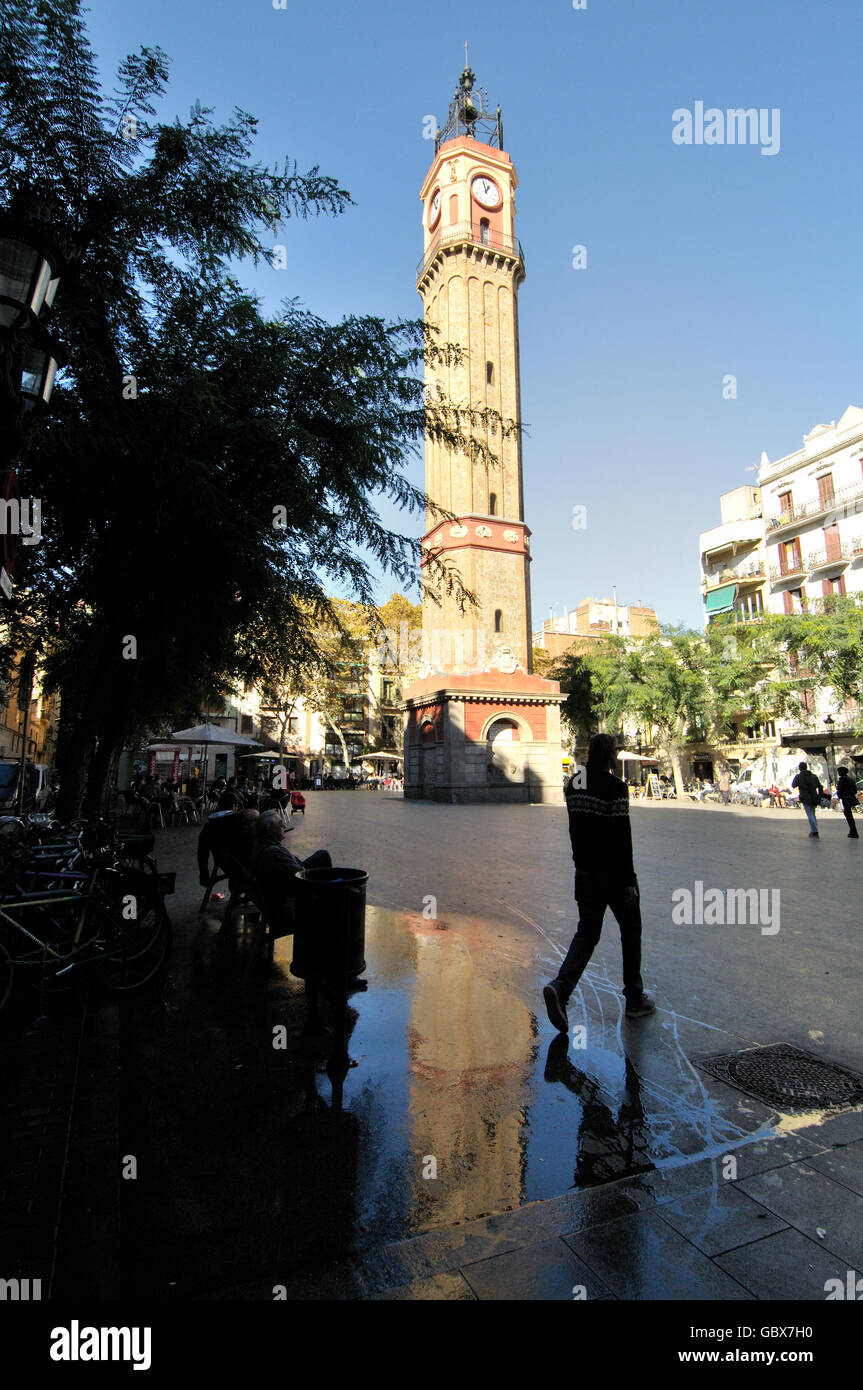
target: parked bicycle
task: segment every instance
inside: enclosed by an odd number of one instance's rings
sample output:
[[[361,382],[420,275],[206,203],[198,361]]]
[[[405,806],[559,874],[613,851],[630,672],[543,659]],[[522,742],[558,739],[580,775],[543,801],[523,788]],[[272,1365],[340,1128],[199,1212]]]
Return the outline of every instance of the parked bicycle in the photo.
[[[32,823],[4,824],[0,845],[0,1008],[6,1002],[17,977],[43,993],[55,993],[93,975],[111,990],[126,991],[140,987],[157,974],[171,953],[172,929],[163,898],[174,891],[174,874],[159,874],[154,861],[133,845],[133,858],[104,822],[89,822],[79,828],[51,826],[48,839]]]

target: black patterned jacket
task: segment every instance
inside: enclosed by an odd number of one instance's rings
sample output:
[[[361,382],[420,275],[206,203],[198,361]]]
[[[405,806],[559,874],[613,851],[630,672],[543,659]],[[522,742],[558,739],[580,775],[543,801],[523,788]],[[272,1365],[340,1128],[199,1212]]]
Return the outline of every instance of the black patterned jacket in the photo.
[[[579,877],[600,874],[614,879],[620,887],[636,885],[636,875],[634,870],[628,792],[626,784],[609,772],[585,775],[582,770],[568,780],[565,791],[574,864]]]

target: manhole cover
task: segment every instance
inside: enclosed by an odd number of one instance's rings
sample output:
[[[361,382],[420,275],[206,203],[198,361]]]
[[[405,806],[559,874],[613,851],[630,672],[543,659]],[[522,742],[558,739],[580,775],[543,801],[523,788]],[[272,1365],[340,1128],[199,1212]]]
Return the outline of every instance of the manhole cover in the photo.
[[[863,1076],[787,1044],[777,1044],[738,1052],[705,1056],[697,1059],[697,1065],[709,1074],[784,1113],[841,1108],[863,1104]]]

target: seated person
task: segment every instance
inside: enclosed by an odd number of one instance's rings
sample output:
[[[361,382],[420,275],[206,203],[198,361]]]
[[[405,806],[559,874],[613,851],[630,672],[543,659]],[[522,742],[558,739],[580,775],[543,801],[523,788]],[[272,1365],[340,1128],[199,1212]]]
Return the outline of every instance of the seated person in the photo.
[[[218,812],[241,810],[244,805],[244,798],[238,786],[236,777],[231,777],[218,802]]]
[[[293,896],[295,875],[301,868],[332,868],[332,860],[328,850],[317,851],[304,860],[300,860],[281,843],[286,833],[294,827],[285,825],[279,813],[271,810],[263,812],[257,817],[256,832],[257,846],[252,857],[252,870],[265,896],[273,902],[284,902],[285,898]]]
[[[252,856],[256,823],[259,817],[256,810],[245,810],[234,812],[214,813],[203,826],[198,839],[197,857],[200,886],[209,887],[211,872],[209,861],[212,854],[215,869],[225,867],[222,856],[248,867]]]

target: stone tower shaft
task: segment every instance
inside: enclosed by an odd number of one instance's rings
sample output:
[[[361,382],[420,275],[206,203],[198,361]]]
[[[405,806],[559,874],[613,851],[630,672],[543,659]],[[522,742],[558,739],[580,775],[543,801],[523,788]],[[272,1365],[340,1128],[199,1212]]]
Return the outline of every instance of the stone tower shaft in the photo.
[[[438,345],[457,344],[463,355],[460,364],[427,366],[427,384],[434,398],[440,386],[447,400],[464,409],[494,411],[511,425],[521,420],[518,312],[518,290],[525,277],[524,257],[515,233],[516,170],[506,152],[461,133],[439,146],[422,187],[424,254],[416,276],[427,322],[435,327]],[[428,579],[423,589],[423,623],[429,647],[440,651],[440,670],[483,670],[498,657],[513,670],[531,671],[529,533],[524,521],[521,432],[504,435],[493,425],[466,427],[496,459],[472,458],[469,449],[453,451],[428,436],[426,442],[426,490],[431,500],[458,518],[440,523],[432,509],[427,512],[423,549],[453,564],[480,603],[462,614],[454,598],[431,599]]]

